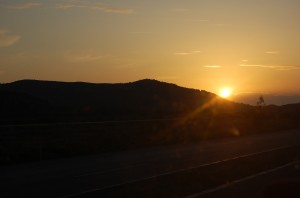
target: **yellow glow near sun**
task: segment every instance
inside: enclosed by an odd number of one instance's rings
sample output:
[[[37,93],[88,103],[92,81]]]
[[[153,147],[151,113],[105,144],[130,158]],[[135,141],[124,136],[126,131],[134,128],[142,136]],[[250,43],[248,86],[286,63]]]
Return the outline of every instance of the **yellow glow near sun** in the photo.
[[[230,97],[232,93],[232,89],[230,88],[222,88],[220,91],[220,96],[224,98],[226,98]]]

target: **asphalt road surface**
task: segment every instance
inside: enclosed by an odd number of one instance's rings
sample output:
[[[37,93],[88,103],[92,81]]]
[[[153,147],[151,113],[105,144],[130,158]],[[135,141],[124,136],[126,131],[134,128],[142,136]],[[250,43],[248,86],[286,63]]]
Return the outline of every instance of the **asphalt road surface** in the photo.
[[[55,160],[0,167],[0,197],[46,197],[70,198],[89,197],[122,197],[124,191],[124,196],[131,197],[174,197],[173,193],[179,197],[218,197],[227,193],[230,198],[233,194],[237,197],[248,195],[248,191],[254,192],[258,195],[271,184],[270,181],[275,181],[285,176],[291,179],[298,179],[299,173],[299,158],[300,130],[277,133],[215,140],[185,145],[168,146],[120,152],[116,153],[109,153],[93,156],[73,158],[74,159]],[[277,162],[282,159],[282,163],[256,171],[249,170],[244,176],[241,171],[241,178],[234,178],[226,183],[219,181],[205,187],[201,186],[194,188],[191,191],[174,180],[182,179],[188,180],[190,176],[194,186],[197,180],[202,180],[197,174],[209,173],[211,167],[219,170],[223,170],[230,175],[232,165],[243,164],[243,169],[254,162],[257,155],[260,161],[268,156],[276,156],[278,152]],[[155,188],[162,188],[156,191],[146,187],[143,195],[139,194],[145,186],[156,184]],[[181,188],[185,188],[182,193],[175,194]],[[290,158],[284,157],[289,155],[289,153],[293,153]],[[141,191],[137,194],[135,190]],[[166,181],[169,185],[164,185]]]

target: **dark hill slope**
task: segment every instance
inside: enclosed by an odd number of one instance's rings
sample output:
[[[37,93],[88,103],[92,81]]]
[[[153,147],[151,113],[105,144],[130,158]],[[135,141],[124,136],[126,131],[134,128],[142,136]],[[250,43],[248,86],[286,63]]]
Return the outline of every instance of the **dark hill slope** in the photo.
[[[151,80],[143,80],[131,83],[117,84],[97,84],[77,82],[73,83],[29,80],[24,80],[6,84],[0,84],[0,157],[0,163],[13,163],[26,161],[94,154],[104,152],[172,144],[182,144],[214,138],[231,137],[299,128],[300,112],[300,104],[280,106],[260,106],[255,107],[247,105],[239,104],[222,99],[209,92],[185,88],[172,84]],[[56,124],[13,125],[24,123],[44,123],[46,122],[63,122]],[[103,120],[119,120],[125,122],[106,122],[84,123],[86,121],[100,121]],[[177,118],[175,119],[159,119],[161,118]],[[79,124],[75,121],[84,121]],[[64,122],[75,122],[69,124]]]
[[[124,119],[164,118],[180,116],[190,112],[216,98],[216,95],[208,92],[180,87],[176,85],[147,79],[130,83],[118,84],[98,84],[78,82],[61,82],[28,80],[23,80],[0,85],[0,91],[1,97],[0,101],[2,114],[11,118],[22,117],[22,119],[33,117],[57,120],[75,120]],[[227,108],[235,103],[227,102],[217,99],[227,104]]]

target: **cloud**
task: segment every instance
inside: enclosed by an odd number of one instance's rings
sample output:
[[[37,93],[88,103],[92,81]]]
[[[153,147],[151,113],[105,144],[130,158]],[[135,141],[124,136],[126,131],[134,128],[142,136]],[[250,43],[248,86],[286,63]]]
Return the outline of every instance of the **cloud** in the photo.
[[[8,31],[4,30],[0,30],[0,47],[6,47],[10,46],[14,44],[19,40],[20,40],[21,36],[17,35],[10,35]]]
[[[278,51],[267,51],[264,53],[274,55],[281,53]]]
[[[195,51],[191,51],[192,54],[202,53],[202,51],[196,50]]]
[[[71,1],[67,3],[61,3],[56,5],[55,8],[60,9],[65,9],[63,10],[74,8],[79,8],[96,10],[100,10],[107,13],[125,14],[129,14],[133,13],[133,9],[121,7],[116,7],[108,6],[104,4],[100,3],[95,3],[87,1]]]
[[[181,52],[175,52],[174,55],[181,56],[193,55],[196,54],[201,53],[201,51],[195,50],[195,51]]]
[[[107,13],[127,14],[129,14],[133,13],[133,9],[128,8],[120,7],[109,6],[101,3],[97,3],[88,1],[72,0],[68,0],[70,1],[66,1],[63,3],[59,3],[55,5],[53,5],[55,9],[60,9],[64,10],[74,8],[91,9],[96,10],[100,10]],[[28,9],[40,6],[42,5],[41,3],[29,2],[27,3],[19,3],[3,5],[1,6],[3,7],[11,9],[20,9],[18,10],[24,9]]]
[[[42,5],[40,4],[42,3],[38,3],[28,2],[29,3],[24,3],[8,4],[3,6],[3,7],[11,9],[17,9],[21,10],[24,9],[28,9]]]
[[[66,55],[66,59],[70,62],[78,63],[79,62],[92,62],[101,60],[105,57],[102,55],[97,54],[93,53],[87,53],[75,54],[69,53]]]
[[[203,67],[210,68],[219,68],[223,66],[213,65],[207,65]]]
[[[66,3],[62,3],[64,4],[58,4],[54,7],[58,9],[62,9],[77,8],[87,8],[87,6],[81,5],[72,4]]]
[[[258,67],[271,69],[278,70],[289,70],[300,69],[300,66],[284,65],[253,65],[243,64],[239,66],[244,67]]]
[[[133,9],[124,8],[112,7],[104,7],[101,9],[105,12],[110,13],[125,14],[129,14],[133,13]]]
[[[183,56],[190,55],[192,53],[184,52],[177,52],[173,54],[176,54],[174,55]]]

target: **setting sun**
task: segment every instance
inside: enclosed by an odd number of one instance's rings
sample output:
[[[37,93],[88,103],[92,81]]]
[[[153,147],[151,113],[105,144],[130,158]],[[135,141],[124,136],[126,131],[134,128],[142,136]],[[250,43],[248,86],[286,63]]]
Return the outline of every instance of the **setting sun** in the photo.
[[[220,92],[220,96],[224,98],[228,98],[232,93],[232,92],[231,88],[222,88]]]

